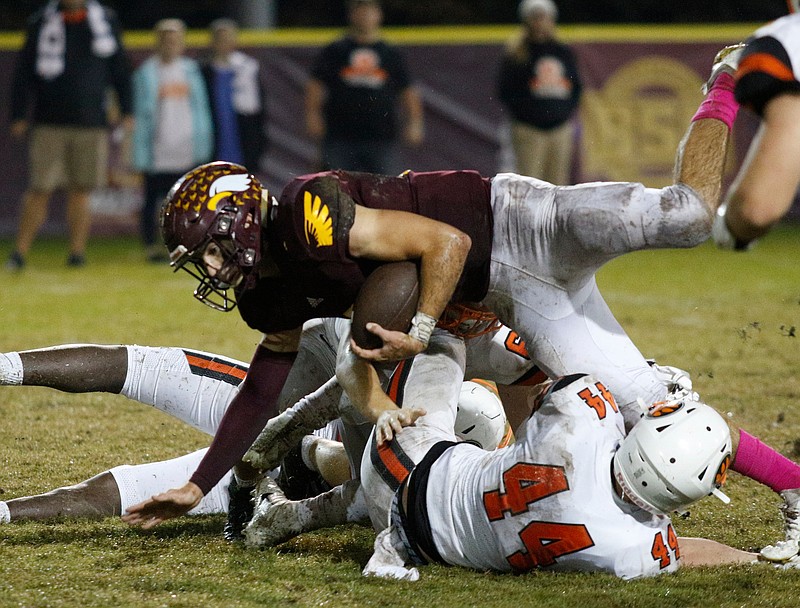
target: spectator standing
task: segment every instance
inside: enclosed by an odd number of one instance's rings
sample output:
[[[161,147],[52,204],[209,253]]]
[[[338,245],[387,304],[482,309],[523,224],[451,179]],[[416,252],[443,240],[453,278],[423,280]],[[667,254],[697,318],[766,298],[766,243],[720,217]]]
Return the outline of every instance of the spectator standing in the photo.
[[[324,48],[314,62],[305,95],[307,132],[314,139],[321,142],[321,160],[324,168],[390,174],[397,172],[396,145],[398,130],[398,106],[403,119],[402,138],[408,145],[419,146],[423,139],[423,111],[421,98],[411,83],[403,58],[397,50],[381,38],[383,13],[378,0],[349,0],[348,9],[350,27],[347,34]]]
[[[520,33],[509,42],[501,62],[498,86],[499,97],[511,115],[511,135],[518,173],[531,176],[559,185],[569,184],[574,144],[574,116],[580,101],[582,86],[574,54],[568,46],[556,38],[557,6],[550,0],[523,0],[519,8],[519,17],[523,24]]]
[[[201,67],[207,85],[214,128],[214,159],[241,164],[257,172],[267,142],[265,127],[266,112],[261,67],[256,59],[238,50],[238,25],[231,19],[218,19],[210,24],[211,38],[211,54]]]
[[[185,25],[180,19],[164,19],[155,24],[156,52],[135,70],[133,78],[133,103],[135,119],[133,138],[132,161],[135,169],[143,173],[145,193],[140,222],[141,236],[148,260],[158,262],[164,259],[163,247],[158,244],[156,216],[163,200],[174,183],[191,167],[210,160],[213,148],[213,129],[206,88],[198,63],[185,55]]]
[[[89,196],[93,189],[105,185],[108,155],[107,88],[115,88],[126,128],[132,128],[130,83],[130,67],[122,42],[119,24],[115,13],[94,0],[52,0],[31,18],[24,43],[16,64],[11,93],[11,135],[20,139],[30,130],[29,153],[29,185],[24,197],[15,246],[6,264],[6,269],[20,271],[33,242],[47,215],[50,198],[56,189],[66,187],[69,240],[68,266],[78,267],[85,265],[85,251],[91,224]]]

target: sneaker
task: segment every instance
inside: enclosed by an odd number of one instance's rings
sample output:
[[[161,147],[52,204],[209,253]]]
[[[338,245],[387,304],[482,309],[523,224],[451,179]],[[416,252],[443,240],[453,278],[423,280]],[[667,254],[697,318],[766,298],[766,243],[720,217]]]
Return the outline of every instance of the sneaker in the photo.
[[[800,489],[792,489],[779,492],[785,503],[780,507],[784,518],[785,534],[785,540],[779,541],[773,545],[766,546],[760,551],[760,556],[768,561],[779,562],[787,562],[800,553]]]
[[[70,253],[65,264],[69,267],[77,268],[85,266],[86,262],[84,254]]]
[[[226,521],[223,532],[224,539],[230,542],[243,540],[244,535],[243,532],[245,527],[252,517],[254,509],[252,493],[253,487],[249,486],[242,487],[237,483],[236,478],[232,476],[231,481],[228,487],[229,503]]]
[[[13,251],[6,262],[5,267],[6,270],[12,272],[18,272],[22,270],[25,265],[25,261],[22,255],[18,251]]]
[[[718,76],[722,73],[727,73],[733,75],[738,67],[738,63],[745,45],[744,43],[739,43],[734,45],[724,47],[716,55],[713,62],[711,73],[709,78],[702,88],[703,94],[708,94]]]
[[[245,530],[245,544],[249,547],[269,547],[278,545],[291,539],[303,531],[302,522],[304,518],[300,511],[309,509],[299,502],[290,501],[272,478],[266,476],[257,484],[256,491],[257,500],[252,518]]]

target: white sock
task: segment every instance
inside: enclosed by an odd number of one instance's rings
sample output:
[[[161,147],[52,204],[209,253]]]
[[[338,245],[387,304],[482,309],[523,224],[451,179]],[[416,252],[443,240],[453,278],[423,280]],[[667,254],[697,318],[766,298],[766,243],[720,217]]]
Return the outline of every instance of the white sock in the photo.
[[[23,381],[23,366],[18,352],[10,352],[8,353],[0,353],[0,385],[21,385]]]
[[[6,502],[0,500],[0,524],[4,523],[8,523],[11,521],[9,508]]]
[[[314,462],[312,462],[310,453],[316,442],[317,437],[312,435],[305,435],[301,442],[301,457],[303,462],[308,469],[312,471],[317,471],[316,466]]]

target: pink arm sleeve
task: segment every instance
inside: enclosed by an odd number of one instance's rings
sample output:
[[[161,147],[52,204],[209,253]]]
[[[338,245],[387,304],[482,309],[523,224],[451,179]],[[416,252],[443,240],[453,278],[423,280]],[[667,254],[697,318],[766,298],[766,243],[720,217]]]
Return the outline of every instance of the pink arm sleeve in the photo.
[[[233,466],[239,462],[270,418],[277,414],[277,401],[297,353],[276,353],[259,345],[254,355],[247,374],[238,393],[231,402],[222,420],[209,450],[190,479],[194,483],[206,494],[212,489]]]

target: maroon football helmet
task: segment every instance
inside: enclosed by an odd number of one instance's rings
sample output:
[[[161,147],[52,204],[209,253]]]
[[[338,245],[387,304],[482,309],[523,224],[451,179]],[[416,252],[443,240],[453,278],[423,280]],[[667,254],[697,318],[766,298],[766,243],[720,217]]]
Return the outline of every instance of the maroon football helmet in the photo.
[[[203,303],[217,310],[229,311],[236,307],[236,301],[228,297],[228,290],[249,273],[260,261],[260,241],[262,188],[259,180],[244,167],[236,164],[219,161],[199,166],[186,174],[177,181],[167,196],[161,214],[162,235],[170,256],[170,266],[177,270],[181,267],[200,282],[193,295]],[[223,255],[223,264],[214,275],[210,277],[202,256],[213,243]]]

